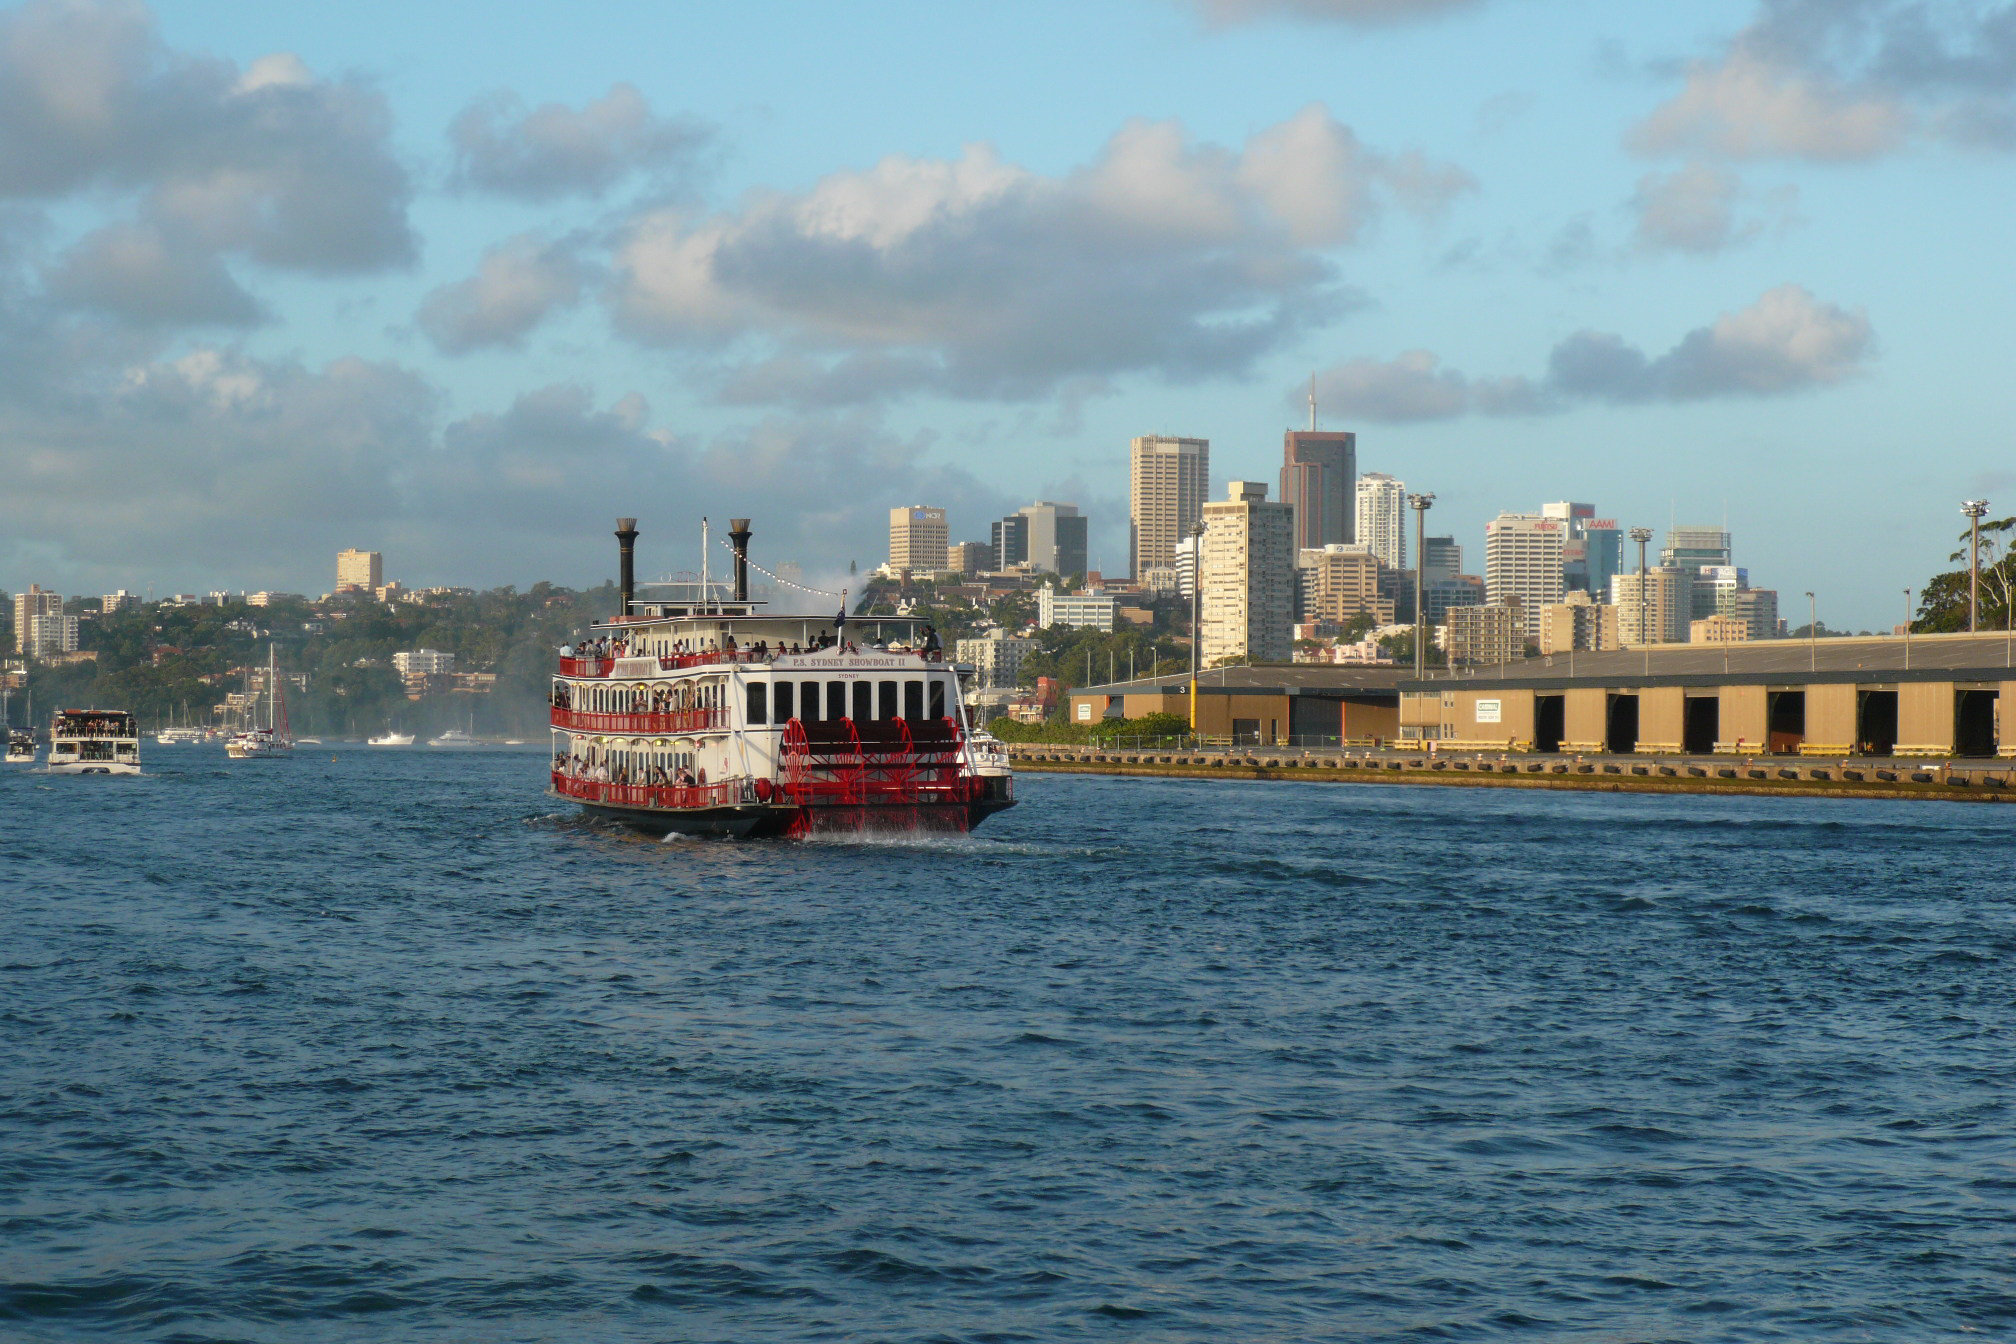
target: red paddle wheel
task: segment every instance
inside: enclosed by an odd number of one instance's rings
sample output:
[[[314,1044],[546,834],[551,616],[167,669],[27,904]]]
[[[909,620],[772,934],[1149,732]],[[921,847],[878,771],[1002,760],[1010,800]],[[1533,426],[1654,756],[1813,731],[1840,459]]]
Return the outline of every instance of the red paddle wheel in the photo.
[[[789,829],[792,835],[880,830],[897,831],[924,829],[965,831],[970,823],[967,807],[975,781],[964,779],[962,742],[958,725],[948,718],[914,723],[901,719],[792,721],[786,725],[782,743],[782,792],[799,807]]]

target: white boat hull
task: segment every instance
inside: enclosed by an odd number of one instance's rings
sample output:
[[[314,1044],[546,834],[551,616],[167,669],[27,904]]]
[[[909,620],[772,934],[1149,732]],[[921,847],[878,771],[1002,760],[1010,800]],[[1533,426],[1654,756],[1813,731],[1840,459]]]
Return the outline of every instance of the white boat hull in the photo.
[[[136,762],[114,760],[110,761],[90,760],[67,760],[63,761],[51,761],[46,768],[48,773],[56,774],[101,775],[137,775],[141,773],[140,766]]]

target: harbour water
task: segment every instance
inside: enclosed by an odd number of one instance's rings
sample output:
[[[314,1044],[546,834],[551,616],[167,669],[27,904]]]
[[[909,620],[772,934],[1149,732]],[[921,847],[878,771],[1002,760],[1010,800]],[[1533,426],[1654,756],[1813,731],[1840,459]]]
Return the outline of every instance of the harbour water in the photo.
[[[2016,888],[2005,808],[1031,776],[1021,805],[970,837],[842,843],[649,842],[588,825],[542,795],[540,755],[323,748],[284,762],[229,764],[215,748],[150,749],[137,781],[0,773],[0,1338],[194,1341],[1966,1340],[2016,1335]]]

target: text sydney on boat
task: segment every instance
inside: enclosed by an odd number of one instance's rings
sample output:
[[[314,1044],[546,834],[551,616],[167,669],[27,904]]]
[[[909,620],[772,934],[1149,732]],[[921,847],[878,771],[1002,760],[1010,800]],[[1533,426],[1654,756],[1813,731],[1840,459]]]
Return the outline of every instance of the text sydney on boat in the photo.
[[[957,665],[947,662],[924,621],[908,618],[855,620],[853,640],[842,594],[838,615],[785,615],[748,598],[748,519],[732,519],[733,594],[717,594],[710,584],[660,585],[656,595],[639,597],[634,580],[635,519],[618,519],[621,606],[576,647],[564,648],[552,687],[552,790],[600,814],[646,831],[750,836],[872,829],[966,829],[1013,803],[1012,777],[1000,756],[978,750],[963,702]]]

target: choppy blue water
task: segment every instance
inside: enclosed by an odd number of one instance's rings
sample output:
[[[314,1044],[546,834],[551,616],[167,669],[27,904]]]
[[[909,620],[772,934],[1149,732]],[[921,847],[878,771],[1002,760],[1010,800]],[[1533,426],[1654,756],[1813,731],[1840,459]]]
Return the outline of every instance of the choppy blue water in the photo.
[[[0,1339],[218,1341],[1925,1340],[2016,1336],[2016,978],[2015,810],[1930,804],[1551,795],[1491,790],[1025,777],[1022,805],[969,838],[875,843],[655,843],[586,825],[539,794],[539,755],[338,750],[233,766],[211,749],[151,749],[140,781],[0,774]]]

